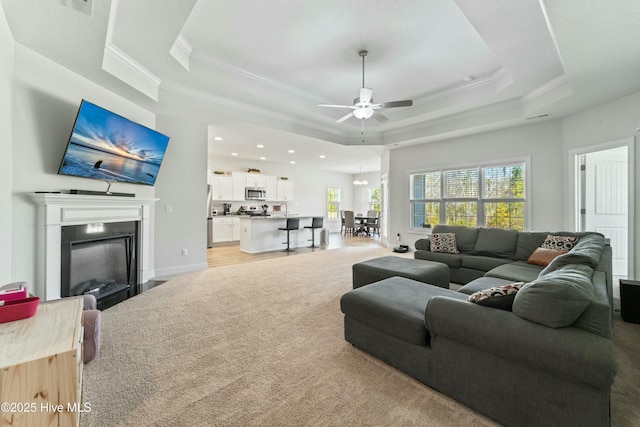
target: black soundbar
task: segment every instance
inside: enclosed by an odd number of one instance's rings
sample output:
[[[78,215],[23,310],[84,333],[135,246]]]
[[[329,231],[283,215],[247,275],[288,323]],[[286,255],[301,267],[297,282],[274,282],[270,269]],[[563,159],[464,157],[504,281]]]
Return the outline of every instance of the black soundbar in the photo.
[[[135,193],[129,193],[111,192],[97,191],[85,190],[71,189],[68,194],[85,195],[91,195],[110,196],[131,197],[135,197]]]

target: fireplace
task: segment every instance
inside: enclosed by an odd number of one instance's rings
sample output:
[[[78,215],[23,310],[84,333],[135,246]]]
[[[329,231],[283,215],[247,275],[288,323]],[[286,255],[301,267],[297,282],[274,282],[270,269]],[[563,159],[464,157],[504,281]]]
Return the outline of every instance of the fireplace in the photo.
[[[116,299],[135,295],[141,283],[149,282],[154,276],[153,263],[153,207],[158,198],[40,193],[29,193],[31,198],[37,206],[37,225],[36,229],[37,245],[37,275],[34,288],[30,290],[46,302],[82,291],[92,291],[102,297]],[[70,255],[62,255],[67,250],[62,247],[77,250],[81,260],[72,262],[82,265],[94,264],[96,260],[125,259],[125,272],[105,272],[105,266],[87,277],[83,271],[78,279],[68,280],[70,268]],[[126,292],[114,284],[129,273],[128,288]],[[63,234],[69,237],[63,245]],[[77,287],[83,284],[88,290]],[[102,249],[95,248],[104,244]],[[129,259],[130,265],[126,266]]]
[[[138,222],[134,221],[111,223],[98,223],[82,225],[64,226],[61,230],[61,268],[60,293],[62,297],[91,294],[97,298],[98,309],[105,309],[138,294],[137,265],[138,241],[137,237]]]

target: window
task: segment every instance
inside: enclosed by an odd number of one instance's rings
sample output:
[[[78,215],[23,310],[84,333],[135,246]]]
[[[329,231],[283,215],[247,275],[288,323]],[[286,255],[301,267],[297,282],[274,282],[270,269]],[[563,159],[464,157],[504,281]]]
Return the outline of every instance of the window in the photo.
[[[339,212],[340,212],[341,194],[341,189],[337,187],[327,187],[327,220],[333,220],[340,219]]]
[[[521,230],[525,230],[525,163],[517,163],[505,165],[478,166],[469,168],[426,172],[410,175],[410,198],[412,217],[412,228],[416,229],[441,224],[494,227]]]
[[[368,201],[369,210],[374,210],[378,212],[382,211],[381,210],[381,187],[372,187],[368,189],[368,197],[369,203]]]

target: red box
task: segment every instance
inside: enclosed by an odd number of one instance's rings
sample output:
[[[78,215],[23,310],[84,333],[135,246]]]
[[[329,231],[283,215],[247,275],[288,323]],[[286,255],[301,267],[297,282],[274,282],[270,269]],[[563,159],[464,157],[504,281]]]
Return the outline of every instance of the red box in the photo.
[[[34,316],[37,310],[40,301],[40,297],[31,297],[23,299],[11,301],[6,301],[0,308],[0,323],[4,323],[27,318]]]

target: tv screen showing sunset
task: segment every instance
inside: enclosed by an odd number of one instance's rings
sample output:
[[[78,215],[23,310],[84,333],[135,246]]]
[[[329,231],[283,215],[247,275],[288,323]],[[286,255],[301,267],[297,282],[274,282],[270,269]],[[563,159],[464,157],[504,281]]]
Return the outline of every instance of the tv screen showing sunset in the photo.
[[[59,174],[78,176],[116,182],[124,182],[149,185],[154,185],[169,141],[169,137],[111,112],[87,101],[83,100],[81,104],[63,160],[59,170]]]

